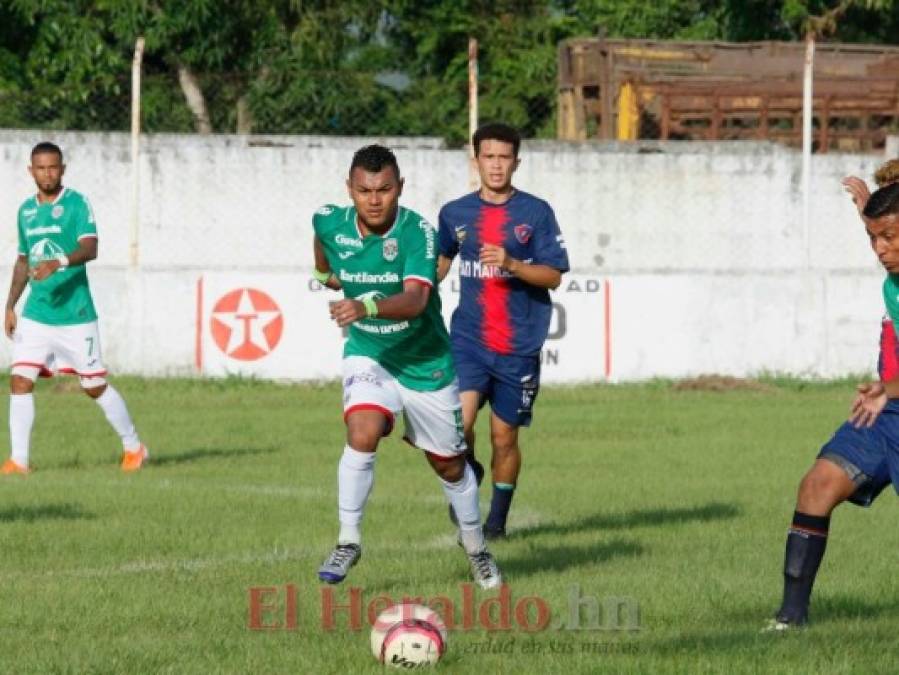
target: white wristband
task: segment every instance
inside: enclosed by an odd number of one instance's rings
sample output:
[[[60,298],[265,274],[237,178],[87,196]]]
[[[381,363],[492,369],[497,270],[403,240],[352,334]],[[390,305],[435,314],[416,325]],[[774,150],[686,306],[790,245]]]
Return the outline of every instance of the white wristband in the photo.
[[[69,261],[68,257],[64,254],[60,254],[57,259],[60,264],[60,269],[69,267]]]

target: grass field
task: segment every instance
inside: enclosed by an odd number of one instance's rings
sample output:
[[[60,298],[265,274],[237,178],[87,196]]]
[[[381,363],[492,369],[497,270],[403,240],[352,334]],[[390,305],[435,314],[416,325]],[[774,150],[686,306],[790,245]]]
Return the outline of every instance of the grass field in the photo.
[[[513,509],[508,540],[493,546],[516,602],[537,595],[552,609],[552,623],[542,631],[526,632],[513,620],[512,631],[453,630],[440,671],[456,673],[896,672],[899,661],[899,592],[894,580],[899,543],[894,494],[888,490],[869,511],[847,506],[838,509],[812,607],[813,627],[796,635],[762,635],[758,631],[779,603],[783,546],[798,479],[847,410],[852,383],[807,384],[772,380],[755,390],[683,391],[668,383],[544,389],[537,405],[535,427],[524,434],[525,470]],[[343,444],[339,388],[277,385],[250,381],[173,381],[120,378],[116,384],[128,401],[154,462],[136,476],[118,471],[118,441],[94,404],[67,384],[41,383],[32,455],[35,474],[0,480],[1,671],[12,673],[349,673],[382,671],[368,651],[368,630],[349,630],[347,612],[338,613],[334,630],[323,630],[321,591],[314,572],[336,535],[336,463]],[[446,596],[459,606],[469,578],[466,560],[454,542],[438,483],[418,454],[393,437],[382,445],[365,526],[364,559],[333,597],[347,605],[351,586],[361,590],[363,607],[377,596]],[[553,627],[568,616],[572,592],[608,607],[615,597],[640,608],[637,628],[604,612],[597,630],[561,630]],[[297,630],[249,630],[249,589],[272,587],[262,621],[283,623],[286,584],[295,587]],[[477,591],[477,603],[496,594]],[[581,626],[587,628],[587,599]]]

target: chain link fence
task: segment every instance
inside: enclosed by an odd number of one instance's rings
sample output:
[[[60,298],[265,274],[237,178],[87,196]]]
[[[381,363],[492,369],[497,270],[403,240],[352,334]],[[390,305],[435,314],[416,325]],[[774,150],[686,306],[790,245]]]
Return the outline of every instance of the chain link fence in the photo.
[[[195,133],[204,131],[197,118],[208,119],[206,130],[216,133],[293,134],[349,136],[425,136],[442,138],[448,147],[462,147],[468,140],[468,84],[464,77],[448,81],[439,75],[412,80],[399,69],[390,72],[310,71],[284,63],[253,78],[228,74],[196,74],[195,79],[202,102],[202,112],[191,108],[177,73],[144,73],[141,84],[141,128],[144,133]],[[121,78],[85,93],[55,86],[24,91],[0,90],[0,128],[17,129],[89,131],[129,131],[132,98],[130,77],[124,73]],[[487,77],[479,82],[479,105],[481,120],[503,120],[518,127],[525,138],[555,138],[555,78],[529,86],[529,92],[513,98],[497,84],[497,77]]]

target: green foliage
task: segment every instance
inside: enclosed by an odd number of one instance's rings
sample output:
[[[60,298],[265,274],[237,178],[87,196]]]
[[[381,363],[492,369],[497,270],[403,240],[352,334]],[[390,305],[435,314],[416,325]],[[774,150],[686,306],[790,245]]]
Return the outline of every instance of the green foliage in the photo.
[[[899,3],[882,0],[707,0],[390,0],[190,0],[10,0],[0,4],[0,121],[1,125],[83,129],[124,129],[128,127],[130,100],[130,64],[136,37],[145,36],[143,119],[147,131],[192,131],[194,123],[179,84],[178,68],[188,68],[199,82],[215,131],[235,130],[238,101],[245,101],[254,120],[253,131],[270,133],[413,134],[444,136],[451,144],[462,144],[467,136],[468,37],[479,39],[480,119],[502,119],[521,127],[527,137],[553,137],[555,130],[557,44],[565,38],[603,33],[610,37],[704,40],[801,39],[810,19],[834,16],[832,40],[896,43],[899,32]]]

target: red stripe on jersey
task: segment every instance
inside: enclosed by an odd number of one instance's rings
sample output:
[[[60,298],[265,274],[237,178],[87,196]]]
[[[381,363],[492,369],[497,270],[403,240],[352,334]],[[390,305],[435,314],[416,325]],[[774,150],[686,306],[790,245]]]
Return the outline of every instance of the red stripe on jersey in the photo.
[[[899,344],[893,322],[890,318],[885,318],[882,323],[880,345],[879,374],[881,381],[886,382],[891,381],[899,377]]]
[[[503,354],[512,353],[513,329],[509,312],[509,300],[510,292],[507,278],[499,276],[483,277],[483,287],[480,300],[483,312],[482,327],[482,341],[492,351]],[[482,244],[490,244],[504,246],[505,232],[504,227],[509,221],[507,209],[503,206],[485,206],[481,208],[479,227]]]

